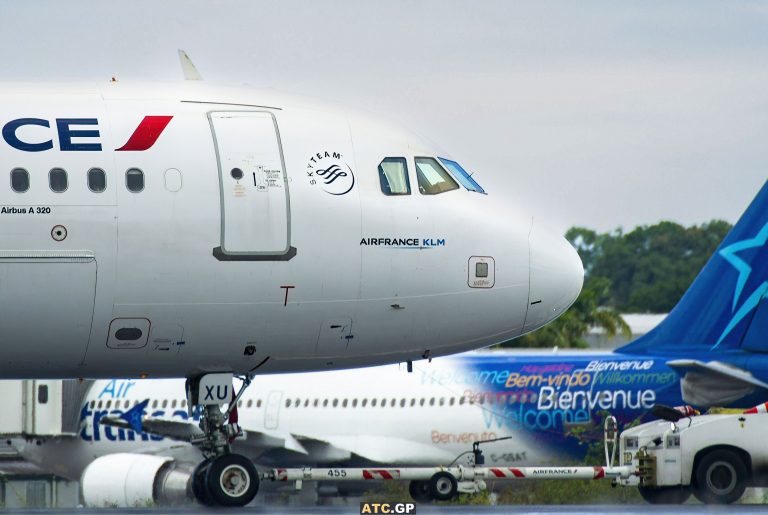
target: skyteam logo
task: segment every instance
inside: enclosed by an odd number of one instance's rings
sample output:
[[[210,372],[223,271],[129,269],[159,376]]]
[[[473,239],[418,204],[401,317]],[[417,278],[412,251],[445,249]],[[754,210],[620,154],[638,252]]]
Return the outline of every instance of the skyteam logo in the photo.
[[[332,152],[325,151],[318,152],[311,157],[307,166],[307,175],[310,186],[320,185],[326,193],[337,196],[344,195],[350,192],[353,188],[355,184],[355,177],[351,168],[343,159],[343,154],[336,152]]]
[[[768,223],[766,223],[755,237],[742,240],[734,243],[720,250],[719,254],[739,273],[734,290],[731,309],[732,313],[730,320],[712,349],[717,348],[722,342],[745,317],[757,307],[760,301],[768,291],[768,281],[762,280],[758,277],[752,277],[753,270],[751,265],[739,255],[739,253],[764,247],[768,239]],[[760,282],[752,290],[744,301],[739,305],[749,280]]]

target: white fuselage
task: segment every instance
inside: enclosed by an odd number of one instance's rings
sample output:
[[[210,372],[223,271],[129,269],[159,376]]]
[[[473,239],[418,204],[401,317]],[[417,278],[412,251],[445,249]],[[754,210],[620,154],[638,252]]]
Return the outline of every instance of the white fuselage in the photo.
[[[538,328],[559,315],[579,295],[583,274],[578,256],[563,238],[549,235],[494,194],[484,195],[461,187],[433,195],[420,194],[414,158],[442,155],[418,138],[353,114],[268,93],[183,84],[132,87],[114,83],[96,87],[53,84],[46,86],[0,86],[0,174],[8,174],[0,182],[0,377],[189,377],[207,372],[266,373],[343,368],[412,360],[486,346]],[[412,189],[411,195],[385,195],[377,167],[387,157],[403,157]],[[478,259],[491,267],[476,269]]]

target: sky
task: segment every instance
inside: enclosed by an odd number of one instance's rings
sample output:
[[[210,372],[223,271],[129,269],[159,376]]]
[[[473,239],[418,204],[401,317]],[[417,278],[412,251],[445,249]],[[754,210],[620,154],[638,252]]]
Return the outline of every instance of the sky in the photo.
[[[216,1],[0,1],[2,81],[104,80],[116,75],[120,81],[182,80],[176,49],[186,50],[208,83],[247,84],[323,99],[385,116],[434,141],[470,170],[489,193],[529,209],[559,231],[577,224],[603,231],[670,220],[689,225],[717,218],[735,222],[766,179],[768,168],[768,3],[756,1],[531,1],[493,0]]]

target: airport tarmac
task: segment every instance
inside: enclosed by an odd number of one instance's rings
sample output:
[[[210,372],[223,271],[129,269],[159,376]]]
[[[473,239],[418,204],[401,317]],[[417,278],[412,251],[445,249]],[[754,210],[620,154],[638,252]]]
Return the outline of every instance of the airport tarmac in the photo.
[[[624,515],[647,515],[651,509],[655,515],[672,515],[710,513],[714,514],[739,513],[766,513],[766,505],[736,505],[716,506],[696,504],[655,506],[645,505],[554,505],[520,506],[510,505],[488,506],[441,506],[417,505],[416,513],[434,515],[487,515],[506,514],[525,515],[529,514],[580,515],[610,514],[620,512]],[[302,507],[288,506],[280,507],[270,506],[266,507],[260,506],[236,509],[186,508],[171,509],[167,508],[97,509],[84,508],[62,509],[29,509],[3,510],[4,513],[30,515],[63,515],[76,514],[80,515],[111,514],[151,515],[162,514],[179,515],[188,514],[201,515],[209,513],[238,515],[243,514],[270,515],[356,514],[360,513],[359,505],[331,506]]]

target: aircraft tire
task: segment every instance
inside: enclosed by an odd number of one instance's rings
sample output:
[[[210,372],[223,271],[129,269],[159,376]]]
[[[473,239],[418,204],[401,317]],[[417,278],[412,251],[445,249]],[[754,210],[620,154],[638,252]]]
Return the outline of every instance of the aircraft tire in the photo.
[[[429,481],[430,493],[433,499],[440,501],[447,501],[452,499],[458,494],[458,484],[456,478],[451,474],[445,471],[441,471],[434,474]]]
[[[694,496],[701,501],[707,504],[730,504],[738,500],[745,492],[748,476],[748,470],[742,458],[734,452],[726,449],[718,449],[704,455],[699,461],[694,472],[695,480]]]
[[[207,458],[199,464],[195,469],[193,473],[192,484],[192,491],[195,498],[201,505],[208,506],[214,506],[215,504],[210,497],[205,483],[206,473],[210,462]]]
[[[212,459],[205,474],[205,485],[207,493],[217,506],[241,507],[250,503],[258,492],[259,480],[257,471],[251,460],[244,456],[237,454],[225,454]]]
[[[434,500],[431,494],[430,483],[429,481],[412,480],[409,485],[409,492],[413,500],[419,503],[430,503]]]
[[[638,487],[639,493],[644,500],[650,504],[682,504],[691,496],[692,490],[689,486],[680,486],[658,487]]]

